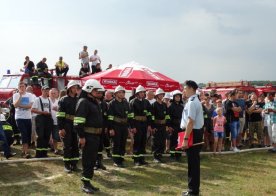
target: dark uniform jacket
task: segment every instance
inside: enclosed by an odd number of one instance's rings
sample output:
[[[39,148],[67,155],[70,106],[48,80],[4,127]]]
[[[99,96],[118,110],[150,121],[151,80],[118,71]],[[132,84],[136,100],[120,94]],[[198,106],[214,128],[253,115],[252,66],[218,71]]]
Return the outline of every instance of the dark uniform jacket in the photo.
[[[180,124],[182,116],[182,114],[184,107],[181,103],[177,104],[176,102],[172,102],[168,109],[168,113],[170,117],[170,120],[168,125],[171,127],[174,126],[179,126],[179,130],[180,128]]]
[[[122,124],[126,125],[128,122],[128,118],[132,117],[131,116],[130,113],[130,109],[129,104],[126,100],[122,100],[120,103],[117,99],[113,99],[109,104],[109,107],[107,112],[108,114],[108,128],[109,130],[114,129],[114,125],[118,125]]]
[[[80,98],[78,101],[76,108],[75,116],[74,121],[74,128],[77,132],[80,138],[82,138],[85,136],[84,129],[87,128],[102,128],[103,126],[103,118],[102,109],[100,105],[97,101],[98,100],[88,97],[86,98]]]
[[[160,124],[164,125],[167,125],[168,121],[170,118],[169,114],[168,116],[167,106],[164,102],[160,103],[156,101],[152,105],[152,128],[156,128],[154,127],[159,124],[160,126]]]
[[[70,121],[73,123],[75,112],[76,106],[78,99],[77,97],[72,97],[67,95],[61,98],[58,103],[58,111],[56,115],[57,117],[57,121],[59,130],[61,129],[65,129],[65,123]]]
[[[146,122],[149,124],[147,125],[151,125],[152,119],[151,115],[153,114],[151,112],[152,108],[150,102],[146,99],[139,100],[138,98],[135,98],[130,101],[130,116],[129,116],[131,120],[130,119],[130,124],[131,128],[135,128],[136,127],[135,125],[137,122],[136,117],[140,116],[144,116],[148,119],[147,120]]]

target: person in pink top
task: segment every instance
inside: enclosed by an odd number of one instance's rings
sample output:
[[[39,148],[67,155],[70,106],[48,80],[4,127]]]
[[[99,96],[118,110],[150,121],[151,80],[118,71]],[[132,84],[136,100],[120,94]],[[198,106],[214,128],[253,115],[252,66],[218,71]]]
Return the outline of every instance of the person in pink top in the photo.
[[[214,148],[213,150],[215,154],[218,151],[220,154],[222,147],[222,141],[224,137],[224,124],[226,123],[226,119],[223,115],[223,109],[220,107],[219,106],[216,110],[217,114],[218,115],[213,118],[214,136]]]

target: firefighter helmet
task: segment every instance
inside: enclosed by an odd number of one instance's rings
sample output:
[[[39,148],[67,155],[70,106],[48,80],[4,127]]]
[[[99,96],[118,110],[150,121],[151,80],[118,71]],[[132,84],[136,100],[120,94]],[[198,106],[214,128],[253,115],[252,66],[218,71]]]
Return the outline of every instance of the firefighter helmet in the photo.
[[[124,87],[123,87],[119,85],[119,86],[116,87],[114,93],[117,93],[119,91],[124,91],[125,93],[125,91]]]
[[[90,93],[95,89],[101,89],[102,87],[103,86],[99,83],[100,82],[94,79],[90,79],[88,80],[87,80],[82,88],[82,90],[83,90],[88,93]]]
[[[105,92],[105,88],[101,85],[101,88],[97,90],[100,92]]]
[[[164,90],[160,88],[158,88],[155,93],[155,96],[162,94],[165,94]]]
[[[171,99],[171,97],[170,93],[165,93],[164,99]]]
[[[143,86],[139,85],[136,89],[136,94],[140,92],[145,92],[146,90]]]
[[[178,90],[174,90],[172,94],[173,96],[178,95],[182,95],[182,92]]]
[[[81,85],[79,81],[75,80],[70,80],[67,85],[67,89],[71,88],[72,86],[79,85],[77,86],[81,87]]]

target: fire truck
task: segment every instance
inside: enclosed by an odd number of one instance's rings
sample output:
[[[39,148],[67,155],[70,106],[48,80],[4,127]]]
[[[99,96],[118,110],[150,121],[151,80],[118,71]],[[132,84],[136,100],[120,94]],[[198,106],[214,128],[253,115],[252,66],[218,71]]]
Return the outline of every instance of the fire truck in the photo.
[[[27,84],[32,86],[33,87],[33,91],[36,96],[40,96],[41,94],[41,87],[42,85],[40,80],[38,80],[38,83],[33,83],[29,75],[30,74],[5,74],[7,75],[3,75],[0,81],[0,102],[2,109],[5,112],[7,106],[5,103],[13,94],[16,90],[20,81],[22,81]],[[52,71],[51,73],[52,77],[50,88],[51,87],[56,88],[59,90],[64,90],[69,80],[76,80],[80,82],[80,78],[77,76],[65,76],[67,77],[59,76],[54,76]]]
[[[212,93],[210,92],[214,93],[219,94],[223,97],[221,98],[225,98],[225,94],[230,91],[235,89],[244,91],[245,92],[250,93],[254,92],[258,94],[258,92],[255,87],[256,86],[251,85],[250,82],[246,81],[234,81],[230,82],[209,82],[203,90],[204,94],[205,92]]]
[[[251,93],[253,92],[257,94],[258,96],[262,94],[266,96],[267,93],[276,93],[276,86],[271,84],[268,84],[264,86],[255,86],[250,83],[251,82],[245,81],[241,81],[235,82],[209,82],[203,90],[203,92],[214,93],[221,94],[224,99],[225,97],[226,92],[228,92],[235,89],[245,91],[243,92]]]

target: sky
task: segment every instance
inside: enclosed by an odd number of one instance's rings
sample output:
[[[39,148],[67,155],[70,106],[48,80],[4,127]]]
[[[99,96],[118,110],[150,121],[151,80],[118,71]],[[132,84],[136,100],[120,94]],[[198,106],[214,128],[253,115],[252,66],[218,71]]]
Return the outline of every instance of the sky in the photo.
[[[13,73],[18,73],[23,66],[24,59],[27,54],[36,65],[43,57],[46,57],[49,68],[53,68],[59,56],[63,56],[64,60],[70,67],[69,74],[77,75],[80,68],[80,63],[78,55],[84,45],[88,46],[90,56],[96,48],[102,60],[102,68],[105,69],[110,63],[114,66],[134,61],[160,72],[180,82],[190,79],[196,82],[254,80],[276,80],[276,0],[270,0],[139,0],[46,0],[0,0],[0,75],[6,73],[8,69]]]

